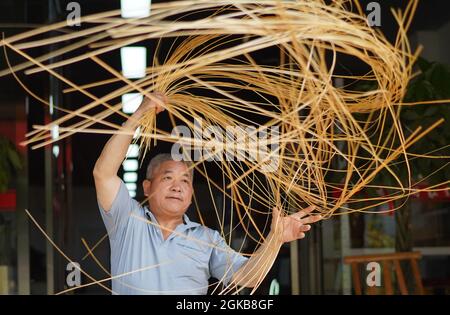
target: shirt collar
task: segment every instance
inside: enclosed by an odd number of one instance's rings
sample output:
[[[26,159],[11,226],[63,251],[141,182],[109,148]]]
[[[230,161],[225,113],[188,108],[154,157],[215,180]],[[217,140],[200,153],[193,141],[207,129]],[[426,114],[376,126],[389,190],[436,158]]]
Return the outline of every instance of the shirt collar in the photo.
[[[196,222],[191,221],[185,213],[183,216],[183,223],[185,223],[181,226],[185,229],[193,228],[195,227],[200,226],[200,224]],[[153,222],[157,222],[157,219],[147,206],[144,207],[144,208],[147,219],[148,219]]]

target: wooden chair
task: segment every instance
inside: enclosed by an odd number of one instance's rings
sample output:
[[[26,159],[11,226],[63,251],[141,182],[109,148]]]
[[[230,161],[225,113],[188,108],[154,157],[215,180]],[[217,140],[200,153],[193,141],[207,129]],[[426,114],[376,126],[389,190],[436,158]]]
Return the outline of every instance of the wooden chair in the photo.
[[[411,264],[413,274],[415,281],[415,290],[416,294],[422,295],[424,294],[424,290],[418,265],[418,261],[422,256],[420,252],[399,252],[395,253],[373,255],[351,256],[344,257],[344,264],[351,264],[353,283],[356,295],[361,295],[362,291],[359,264],[363,264],[364,270],[369,262],[377,262],[381,263],[385,290],[385,294],[390,295],[394,294],[393,285],[393,280],[391,276],[392,264],[395,270],[399,288],[402,295],[407,295],[408,291],[403,272],[401,266],[400,261],[405,260],[409,260]],[[376,294],[376,287],[368,287],[367,294],[371,295]]]

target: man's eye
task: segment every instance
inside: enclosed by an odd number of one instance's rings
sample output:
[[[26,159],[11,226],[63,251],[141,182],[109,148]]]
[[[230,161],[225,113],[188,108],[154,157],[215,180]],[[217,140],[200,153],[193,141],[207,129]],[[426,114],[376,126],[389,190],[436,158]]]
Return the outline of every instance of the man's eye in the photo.
[[[186,183],[190,182],[186,179],[183,179],[184,184],[185,183]]]
[[[162,178],[164,179],[162,180],[169,180],[172,178],[168,176],[166,176]]]

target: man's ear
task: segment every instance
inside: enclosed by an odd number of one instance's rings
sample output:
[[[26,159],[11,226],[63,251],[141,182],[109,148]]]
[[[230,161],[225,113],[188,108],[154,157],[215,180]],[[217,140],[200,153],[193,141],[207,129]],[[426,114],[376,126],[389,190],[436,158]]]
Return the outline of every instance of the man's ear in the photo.
[[[145,179],[142,183],[143,191],[145,196],[148,197],[148,193],[147,193],[149,190],[151,186],[151,180]]]

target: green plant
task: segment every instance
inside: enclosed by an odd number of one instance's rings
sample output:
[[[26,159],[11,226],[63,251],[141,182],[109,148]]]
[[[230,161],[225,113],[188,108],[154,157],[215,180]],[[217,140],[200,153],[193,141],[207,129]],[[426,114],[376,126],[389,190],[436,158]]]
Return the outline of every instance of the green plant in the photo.
[[[445,104],[421,105],[404,108],[401,113],[402,124],[408,129],[413,130],[420,126],[426,127],[444,117],[445,122],[427,135],[423,140],[416,143],[411,149],[412,152],[422,154],[440,149],[435,155],[442,155],[449,156],[450,152],[449,147],[445,148],[448,144],[450,137],[450,102]],[[450,99],[450,66],[436,62],[430,62],[420,58],[416,64],[422,73],[411,81],[404,99],[405,102],[415,102],[435,100]],[[416,159],[411,161],[411,166],[417,170],[425,171],[437,169],[443,165],[443,161],[439,159],[425,159]],[[450,178],[450,168],[446,167],[442,171],[435,174],[429,179],[429,183],[436,183],[443,182]],[[428,174],[417,174],[424,177]]]
[[[22,168],[23,164],[19,153],[16,149],[14,145],[4,136],[0,136],[0,193],[6,191],[8,188],[12,177]]]

